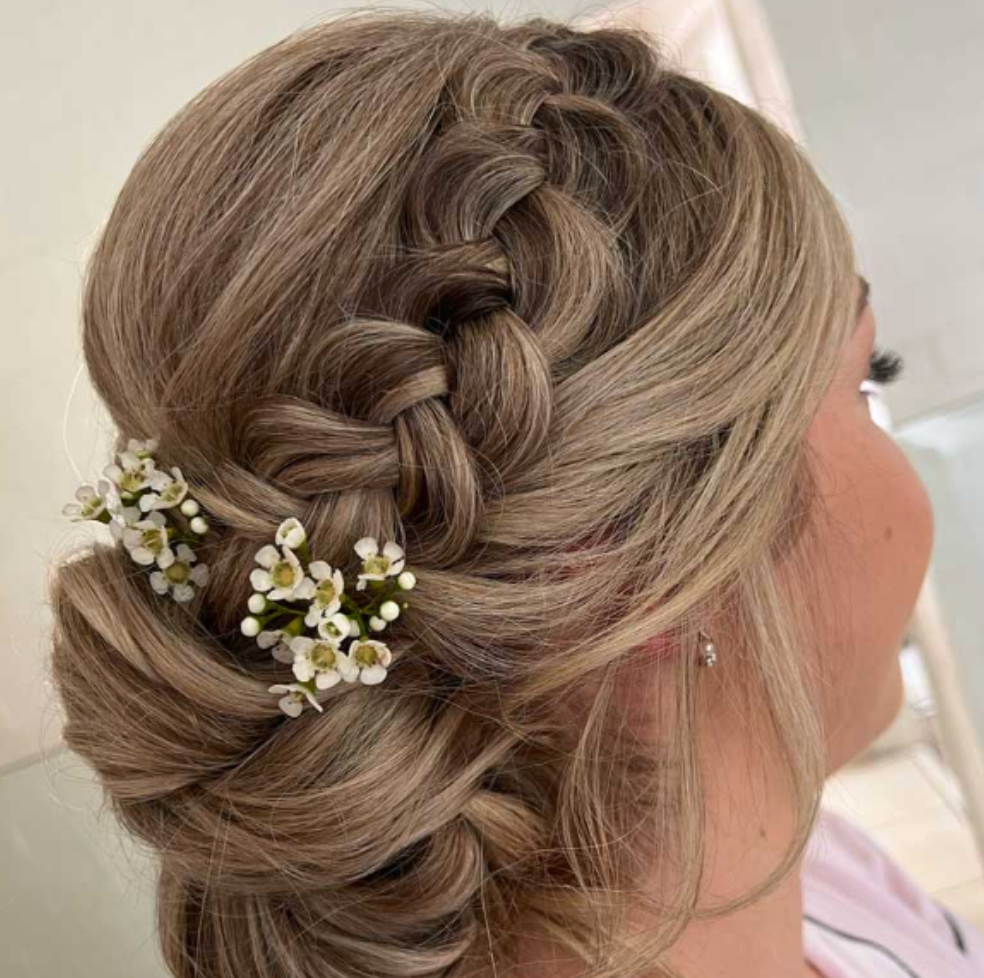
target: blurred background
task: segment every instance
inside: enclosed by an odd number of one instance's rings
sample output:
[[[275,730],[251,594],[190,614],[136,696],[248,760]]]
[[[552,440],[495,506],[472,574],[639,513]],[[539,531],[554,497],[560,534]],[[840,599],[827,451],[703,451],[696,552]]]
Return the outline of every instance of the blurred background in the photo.
[[[984,120],[978,100],[984,81],[984,6],[975,0],[948,0],[936,5],[880,0],[655,0],[614,7],[544,0],[534,3],[441,4],[442,9],[487,9],[508,20],[536,13],[582,24],[631,22],[660,36],[684,68],[763,111],[797,137],[840,202],[853,229],[861,270],[870,281],[880,341],[903,354],[906,375],[874,408],[918,469],[933,498],[937,541],[930,573],[901,653],[907,699],[895,722],[865,754],[830,780],[825,803],[859,821],[938,899],[984,929],[984,587]],[[75,548],[92,528],[68,525],[59,514],[79,483],[97,476],[110,457],[111,430],[81,370],[78,323],[81,274],[88,251],[137,155],[170,116],[210,81],[267,45],[344,7],[293,0],[277,3],[175,0],[161,7],[108,0],[97,5],[50,0],[8,8],[0,50],[0,91],[8,147],[1,160],[0,295],[4,355],[0,361],[0,505],[6,513],[0,550],[0,668],[0,973],[4,978],[163,977],[153,929],[153,874],[145,857],[117,835],[84,763],[59,747],[59,716],[44,674],[50,621],[44,598],[49,561]]]

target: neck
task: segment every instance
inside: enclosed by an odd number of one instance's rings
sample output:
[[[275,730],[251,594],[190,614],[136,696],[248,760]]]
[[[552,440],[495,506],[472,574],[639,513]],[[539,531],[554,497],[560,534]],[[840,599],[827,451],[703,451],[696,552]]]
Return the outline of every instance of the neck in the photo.
[[[760,886],[784,858],[794,829],[790,803],[778,772],[768,769],[739,722],[730,723],[720,703],[715,706],[715,723],[703,726],[700,749],[706,795],[707,837],[704,877],[699,905],[703,910],[741,897]],[[806,962],[803,948],[802,855],[789,873],[765,895],[746,907],[716,918],[691,922],[663,958],[684,975],[705,978],[816,978],[820,973]],[[520,978],[580,978],[584,967],[544,942],[530,940],[521,957],[530,964],[519,969]],[[647,928],[647,921],[634,914],[631,922],[634,933]]]

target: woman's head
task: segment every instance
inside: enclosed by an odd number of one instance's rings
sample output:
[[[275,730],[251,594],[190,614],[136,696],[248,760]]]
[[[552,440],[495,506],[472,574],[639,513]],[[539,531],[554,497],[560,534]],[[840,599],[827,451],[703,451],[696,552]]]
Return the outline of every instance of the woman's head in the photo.
[[[854,327],[856,281],[851,238],[835,202],[790,138],[741,103],[673,70],[650,40],[624,29],[583,32],[541,18],[506,27],[489,17],[399,13],[355,14],[287,37],[209,87],[172,119],[135,164],[90,261],[84,291],[84,350],[93,382],[124,438],[159,435],[159,462],[179,466],[214,522],[204,551],[212,581],[189,608],[159,601],[122,552],[103,546],[57,570],[53,672],[67,714],[65,740],[95,766],[124,825],[161,852],[160,927],[167,962],[177,975],[467,975],[506,967],[516,937],[547,932],[609,974],[631,974],[632,958],[614,956],[625,895],[655,858],[672,878],[652,937],[658,953],[687,922],[698,894],[702,799],[696,752],[698,630],[722,627],[720,666],[784,758],[804,840],[826,769],[824,721],[814,698],[816,635],[784,585],[822,510],[808,443]],[[391,625],[394,662],[382,687],[339,686],[320,695],[326,711],[286,721],[267,688],[290,671],[239,633],[253,554],[285,517],[301,517],[319,556],[339,564],[362,535],[400,541],[417,576],[413,612]],[[644,716],[626,707],[624,677],[642,665],[647,678]]]

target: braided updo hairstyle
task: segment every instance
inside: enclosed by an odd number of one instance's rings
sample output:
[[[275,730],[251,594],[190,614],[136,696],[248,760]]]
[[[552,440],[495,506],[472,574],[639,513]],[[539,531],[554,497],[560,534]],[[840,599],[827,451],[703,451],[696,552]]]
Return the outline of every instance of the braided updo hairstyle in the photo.
[[[798,618],[778,584],[777,565],[810,521],[812,481],[803,439],[853,323],[855,260],[844,217],[798,146],[774,124],[741,103],[672,67],[652,38],[629,28],[582,30],[537,17],[507,26],[488,16],[365,10],[307,28],[262,51],[202,91],[165,126],[135,163],[87,265],[83,302],[84,352],[93,384],[124,439],[159,436],[158,464],[180,467],[213,527],[198,549],[212,580],[189,606],[159,598],[123,548],[99,542],[60,565],[52,577],[53,677],[65,711],[65,742],[95,768],[118,820],[159,855],[158,929],[167,966],[180,978],[448,978],[506,974],[521,935],[546,934],[583,958],[592,975],[626,978],[652,967],[694,914],[705,833],[696,740],[699,628],[712,612],[731,608],[748,639],[713,671],[744,677],[750,710],[771,719],[802,814],[798,845],[807,837],[823,777],[823,741]],[[240,632],[254,555],[286,517],[301,518],[319,558],[344,567],[359,536],[399,541],[417,578],[412,608],[387,630],[394,661],[382,686],[342,685],[318,693],[324,710],[286,719],[268,689],[291,672]],[[620,668],[647,661],[663,734],[642,744],[615,696]],[[672,876],[646,949],[624,936],[625,913],[654,865]]]

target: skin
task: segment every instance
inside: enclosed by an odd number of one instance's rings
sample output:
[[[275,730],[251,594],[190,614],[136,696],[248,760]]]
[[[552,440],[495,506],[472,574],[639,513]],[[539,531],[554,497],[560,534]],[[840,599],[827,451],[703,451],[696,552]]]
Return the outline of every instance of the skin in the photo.
[[[812,591],[827,682],[828,773],[832,773],[864,750],[894,719],[903,703],[903,686],[898,653],[929,562],[934,530],[931,504],[920,479],[898,446],[871,418],[868,400],[862,389],[875,339],[876,324],[872,307],[865,302],[853,334],[843,350],[838,373],[810,427],[807,437],[827,517],[821,533],[804,536],[798,556],[830,567],[823,589]],[[749,733],[748,718],[736,715],[727,692],[728,637],[707,628],[719,648],[719,665],[706,671],[701,694],[708,714],[699,745],[707,777],[709,841],[705,882],[710,904],[748,892],[778,865],[792,833],[792,817],[776,759],[763,754]],[[671,950],[668,961],[694,978],[816,978],[821,974],[805,960],[803,942],[801,862],[768,896],[730,916],[691,924]],[[521,978],[574,978],[581,972],[541,942],[531,942]],[[626,674],[628,688],[646,680]],[[866,297],[859,278],[858,305]]]

